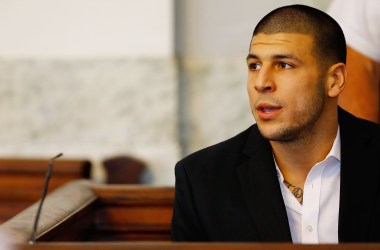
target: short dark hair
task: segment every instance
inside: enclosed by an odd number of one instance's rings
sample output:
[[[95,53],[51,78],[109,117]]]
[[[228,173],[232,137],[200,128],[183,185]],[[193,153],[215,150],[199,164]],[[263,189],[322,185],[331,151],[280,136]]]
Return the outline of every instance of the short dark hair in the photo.
[[[298,33],[310,35],[313,37],[314,43],[314,52],[316,55],[324,64],[329,66],[336,63],[341,62],[346,63],[346,43],[343,31],[337,22],[330,16],[324,12],[312,7],[303,5],[290,5],[275,9],[262,18],[255,28],[253,34],[252,38],[259,33],[270,34],[283,33]]]

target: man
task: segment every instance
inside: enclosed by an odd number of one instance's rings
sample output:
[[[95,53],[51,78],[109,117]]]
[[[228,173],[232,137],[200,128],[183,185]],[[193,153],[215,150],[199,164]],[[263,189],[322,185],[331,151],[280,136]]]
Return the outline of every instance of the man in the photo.
[[[346,45],[342,30],[330,16],[316,9],[298,4],[276,9],[263,18],[254,30],[247,59],[248,71],[248,91],[251,108],[256,124],[231,139],[197,152],[178,162],[176,166],[176,190],[172,226],[172,236],[174,241],[242,241],[316,243],[360,242],[380,242],[380,140],[379,125],[354,117],[337,106],[338,98],[344,87],[346,79]]]

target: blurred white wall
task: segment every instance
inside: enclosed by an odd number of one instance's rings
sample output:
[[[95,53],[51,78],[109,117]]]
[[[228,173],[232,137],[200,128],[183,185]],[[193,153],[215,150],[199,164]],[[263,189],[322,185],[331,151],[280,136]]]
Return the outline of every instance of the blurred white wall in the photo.
[[[24,57],[29,56],[38,57],[45,56],[56,57],[103,56],[107,57],[140,56],[152,57],[173,55],[174,46],[173,41],[173,0],[168,0],[0,0],[0,33],[1,37],[0,50],[0,56],[15,56]]]
[[[274,9],[281,6],[293,4],[305,4],[325,11],[332,0],[284,0],[280,1],[276,0],[237,0],[233,1],[229,0],[176,0],[176,39],[177,53],[182,55],[203,56],[208,56],[239,55],[248,53],[248,46],[254,28],[258,21],[268,13]]]

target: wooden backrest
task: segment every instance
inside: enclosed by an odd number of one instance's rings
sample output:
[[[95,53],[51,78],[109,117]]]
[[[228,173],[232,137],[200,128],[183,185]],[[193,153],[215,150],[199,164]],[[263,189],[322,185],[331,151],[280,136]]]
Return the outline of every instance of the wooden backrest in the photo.
[[[107,174],[107,179],[106,184],[142,184],[145,171],[147,171],[146,163],[143,161],[134,157],[126,155],[119,155],[110,157],[102,161],[105,170]]]

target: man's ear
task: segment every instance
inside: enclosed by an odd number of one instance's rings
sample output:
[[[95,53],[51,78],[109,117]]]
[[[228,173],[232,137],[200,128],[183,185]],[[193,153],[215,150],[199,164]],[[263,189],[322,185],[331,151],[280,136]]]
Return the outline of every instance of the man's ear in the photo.
[[[341,92],[343,91],[346,81],[347,72],[346,69],[346,65],[343,63],[337,63],[329,67],[327,79],[327,92],[328,96],[334,98],[334,97],[338,97]]]

